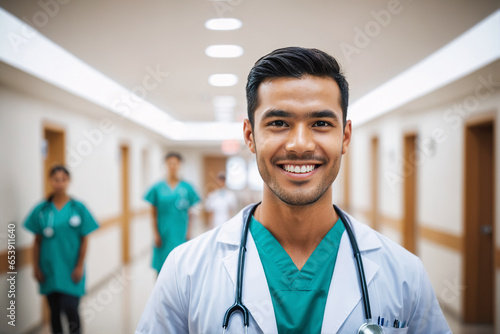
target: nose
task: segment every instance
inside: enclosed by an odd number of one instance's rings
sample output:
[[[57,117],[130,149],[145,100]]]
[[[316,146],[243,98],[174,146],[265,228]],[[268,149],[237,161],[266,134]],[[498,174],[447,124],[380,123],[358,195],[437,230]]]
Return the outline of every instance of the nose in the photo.
[[[295,126],[289,133],[285,147],[287,151],[293,152],[299,155],[303,154],[307,152],[313,152],[315,149],[315,144],[313,135],[312,130],[308,128],[308,126],[304,124],[300,124]]]

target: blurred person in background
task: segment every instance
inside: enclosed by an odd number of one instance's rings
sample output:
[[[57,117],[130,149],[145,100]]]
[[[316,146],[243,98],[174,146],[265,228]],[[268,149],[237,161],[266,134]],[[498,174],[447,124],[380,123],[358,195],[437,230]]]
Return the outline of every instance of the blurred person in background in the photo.
[[[33,266],[35,278],[39,282],[41,294],[46,295],[50,310],[52,333],[64,333],[61,321],[61,313],[65,314],[68,320],[70,333],[81,333],[80,317],[78,311],[79,300],[85,293],[85,277],[84,262],[87,246],[87,235],[98,228],[98,224],[84,204],[68,195],[67,191],[70,181],[70,173],[63,165],[56,165],[51,169],[49,174],[51,187],[53,191],[51,195],[36,206],[30,213],[25,221],[24,226],[35,234]]]
[[[182,157],[178,152],[171,152],[166,155],[165,159],[167,171],[167,177],[153,185],[146,194],[144,199],[153,205],[153,227],[154,239],[152,267],[159,273],[166,258],[173,249],[190,238],[190,218],[189,209],[201,199],[192,186],[187,182],[180,179],[179,172],[181,167]]]
[[[211,192],[208,196],[205,203],[205,210],[209,213],[208,220],[211,228],[217,227],[227,221],[237,212],[238,206],[238,202],[235,193],[226,187],[226,176],[224,172],[218,172],[216,179],[217,189]]]

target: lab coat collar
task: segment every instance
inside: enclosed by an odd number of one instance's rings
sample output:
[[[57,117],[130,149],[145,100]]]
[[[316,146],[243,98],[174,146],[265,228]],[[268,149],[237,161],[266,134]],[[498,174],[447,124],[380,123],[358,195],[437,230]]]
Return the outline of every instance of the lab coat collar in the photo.
[[[335,267],[329,291],[322,328],[324,333],[336,333],[356,306],[361,300],[361,295],[356,265],[349,239],[345,232],[341,239]],[[252,316],[264,333],[277,333],[277,328],[272,301],[261,261],[253,239],[249,232],[247,244],[245,271],[243,282],[243,302],[249,310]],[[235,289],[236,282],[239,248],[244,219],[253,205],[246,207],[221,227],[216,238],[218,242],[235,246],[223,259],[224,266],[233,283]],[[346,213],[350,222],[362,255],[366,280],[368,287],[379,267],[376,263],[367,258],[363,253],[375,250],[383,246],[375,232]]]
[[[241,235],[243,224],[243,219],[248,213],[254,204],[252,204],[242,209],[238,214],[222,225],[218,233],[217,242],[239,246],[241,239]],[[349,218],[352,227],[357,240],[360,251],[367,251],[376,249],[381,247],[381,243],[379,239],[373,231],[365,225],[361,223],[347,213],[343,211],[345,215]],[[346,243],[349,243],[348,239]]]
[[[350,314],[358,303],[362,302],[362,297],[356,264],[352,248],[347,233],[344,233],[341,239],[337,258],[325,308],[325,316],[323,320],[323,333],[337,333]],[[371,282],[380,266],[368,258],[365,253],[379,249],[382,245],[375,232],[346,213],[346,215],[349,219],[361,253],[367,285],[369,287]]]
[[[241,210],[238,214],[222,225],[218,233],[217,238],[217,242],[233,245],[240,246],[242,228],[243,226],[243,218],[244,214],[248,213],[251,208],[253,204],[246,207]]]
[[[263,267],[254,241],[251,233],[248,233],[245,258],[245,268],[243,280],[243,284],[242,299],[243,303],[248,309],[252,317],[260,328],[263,333],[277,333],[277,328],[274,310],[270,293]],[[230,277],[233,284],[233,288],[236,289],[238,259],[241,236],[243,225],[243,221],[247,216],[252,206],[249,206],[244,209],[228,222],[222,226],[217,237],[218,242],[236,246],[228,250],[226,255],[222,261],[227,273]]]

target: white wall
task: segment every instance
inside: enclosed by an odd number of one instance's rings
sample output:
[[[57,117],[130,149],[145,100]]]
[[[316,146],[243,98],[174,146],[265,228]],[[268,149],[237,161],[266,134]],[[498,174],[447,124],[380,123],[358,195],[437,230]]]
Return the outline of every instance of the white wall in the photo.
[[[417,175],[417,224],[460,237],[463,236],[464,142],[465,121],[478,118],[482,115],[493,115],[496,119],[495,139],[496,171],[496,208],[500,207],[500,129],[500,86],[498,76],[494,76],[494,84],[489,94],[485,94],[486,88],[481,88],[484,98],[477,95],[477,88],[481,82],[480,78],[486,78],[496,72],[492,70],[493,66],[474,73],[449,87],[436,92],[398,110],[363,125],[354,128],[351,150],[350,183],[351,207],[361,211],[371,210],[371,138],[376,135],[379,139],[379,212],[382,216],[401,219],[403,215],[403,192],[404,168],[416,167]],[[444,307],[459,315],[462,309],[462,257],[459,252],[424,239],[418,239],[417,251],[427,270],[436,292],[438,298]],[[416,162],[408,164],[403,161],[403,138],[405,134],[414,132],[418,135],[420,146]],[[383,226],[380,231],[400,243],[402,235],[399,231]],[[496,293],[496,318],[500,320],[500,286],[497,278]],[[497,250],[500,244],[500,216],[497,211],[495,225]],[[429,149],[430,138],[434,138],[434,149]],[[461,112],[458,106],[465,106]]]
[[[66,131],[67,161],[72,177],[69,193],[84,202],[98,221],[119,216],[121,211],[120,156],[119,146],[126,143],[130,148],[130,192],[131,210],[136,211],[148,206],[142,199],[146,181],[150,183],[163,176],[163,158],[166,142],[134,125],[116,118],[108,111],[82,113],[87,106],[85,102],[73,108],[5,87],[0,87],[0,178],[0,233],[6,232],[8,222],[17,222],[17,250],[33,244],[33,236],[21,226],[26,215],[43,196],[43,166],[42,151],[43,123],[48,122],[61,126]],[[121,229],[117,224],[91,234],[86,262],[87,272],[87,290],[94,288],[121,266]],[[40,323],[42,301],[38,294],[38,288],[32,276],[32,267],[19,268],[16,280],[18,286],[17,305],[18,320],[15,332],[22,332]],[[136,257],[150,247],[151,225],[148,217],[133,218],[131,247],[132,257]],[[5,310],[8,301],[6,294],[0,295],[0,307]],[[0,275],[0,291],[6,291],[6,275]],[[13,332],[3,320],[0,325],[0,332],[5,333]],[[6,251],[5,234],[0,234],[0,251]],[[111,126],[102,127],[102,119],[109,119]],[[147,150],[147,164],[143,160],[143,150]],[[149,170],[142,170],[145,165]],[[60,92],[61,96],[68,94]]]

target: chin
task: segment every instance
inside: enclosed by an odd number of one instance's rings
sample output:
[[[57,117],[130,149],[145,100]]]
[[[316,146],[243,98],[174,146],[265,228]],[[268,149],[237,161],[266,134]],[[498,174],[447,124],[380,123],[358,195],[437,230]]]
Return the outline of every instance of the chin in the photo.
[[[274,189],[271,188],[271,191],[283,202],[288,205],[293,206],[305,206],[313,204],[320,200],[327,191],[329,187],[324,188],[319,185],[306,192],[299,190],[289,190],[287,191],[282,188]]]

